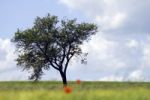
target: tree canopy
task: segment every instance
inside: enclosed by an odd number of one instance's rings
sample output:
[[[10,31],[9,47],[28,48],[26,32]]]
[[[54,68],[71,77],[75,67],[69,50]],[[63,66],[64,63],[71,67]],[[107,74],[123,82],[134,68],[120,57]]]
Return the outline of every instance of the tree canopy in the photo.
[[[97,31],[97,27],[95,24],[82,22],[83,23],[77,23],[77,20],[75,19],[72,20],[66,19],[59,20],[57,16],[54,16],[49,14],[46,16],[41,18],[39,17],[36,18],[33,27],[23,30],[18,29],[14,36],[12,40],[12,42],[14,42],[16,46],[16,50],[18,51],[17,65],[21,67],[24,70],[32,70],[32,76],[31,74],[30,79],[36,80],[40,79],[43,73],[43,70],[48,70],[52,67],[60,72],[61,78],[62,76],[63,84],[66,85],[67,83],[66,72],[70,61],[73,57],[82,56],[83,54],[81,47],[84,41],[88,41],[90,39],[91,35],[94,35]],[[84,59],[80,59],[84,62],[86,60]]]

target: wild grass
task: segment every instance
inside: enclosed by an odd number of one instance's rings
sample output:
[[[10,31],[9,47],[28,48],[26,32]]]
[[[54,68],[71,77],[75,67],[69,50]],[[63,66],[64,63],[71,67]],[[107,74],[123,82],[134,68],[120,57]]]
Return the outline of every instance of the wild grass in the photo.
[[[39,82],[35,83],[31,82],[0,82],[0,100],[150,100],[150,83],[132,82],[81,82],[81,84],[76,84],[76,82],[69,82],[69,86],[73,89],[72,93],[66,94],[63,89],[62,83],[60,82],[50,81],[52,82]]]

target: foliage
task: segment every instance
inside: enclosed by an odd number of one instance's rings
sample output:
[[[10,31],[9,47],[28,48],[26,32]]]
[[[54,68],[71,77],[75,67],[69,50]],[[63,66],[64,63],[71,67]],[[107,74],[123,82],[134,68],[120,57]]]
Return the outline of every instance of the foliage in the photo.
[[[91,35],[95,34],[97,31],[97,27],[95,24],[87,23],[77,23],[76,19],[71,20],[65,19],[64,19],[60,21],[58,20],[57,16],[51,16],[49,13],[47,16],[42,18],[38,17],[36,19],[32,28],[27,29],[22,31],[18,29],[18,30],[15,34],[14,38],[12,40],[16,45],[18,53],[17,64],[17,65],[22,67],[25,70],[33,70],[33,74],[31,75],[30,79],[36,80],[40,79],[42,74],[43,74],[43,70],[49,70],[51,66],[52,67],[60,72],[64,84],[67,84],[66,73],[67,68],[69,63],[73,56],[74,57],[80,56],[82,58],[81,60],[82,62],[86,62],[85,55],[86,57],[87,53],[84,54],[81,49],[81,45],[82,45],[84,41],[88,41],[90,39]]]

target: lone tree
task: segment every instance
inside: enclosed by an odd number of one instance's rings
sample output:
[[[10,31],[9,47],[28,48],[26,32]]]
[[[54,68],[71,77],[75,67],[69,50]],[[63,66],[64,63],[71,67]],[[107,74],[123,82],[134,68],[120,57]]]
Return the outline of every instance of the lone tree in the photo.
[[[42,74],[43,74],[43,70],[48,70],[52,67],[55,69],[60,72],[64,86],[67,85],[66,70],[67,72],[68,65],[70,61],[73,57],[81,57],[81,61],[83,62],[86,60],[83,56],[84,54],[81,49],[81,45],[82,45],[84,41],[88,41],[91,35],[95,34],[97,31],[97,27],[95,24],[85,23],[77,23],[76,19],[71,20],[65,19],[59,21],[57,17],[58,16],[51,16],[49,13],[47,16],[42,18],[38,17],[35,20],[33,27],[25,30],[19,30],[19,28],[15,34],[15,35],[12,40],[15,44],[17,49],[15,50],[18,52],[17,65],[21,67],[24,70],[32,70],[33,72],[31,76],[29,78],[36,81],[36,80],[40,79]]]

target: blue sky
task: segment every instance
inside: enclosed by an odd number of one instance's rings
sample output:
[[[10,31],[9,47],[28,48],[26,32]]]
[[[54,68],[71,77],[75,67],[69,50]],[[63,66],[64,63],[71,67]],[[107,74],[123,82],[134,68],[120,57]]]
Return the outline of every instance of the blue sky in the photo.
[[[48,13],[58,16],[60,19],[64,17],[71,19],[76,18],[80,21],[93,22],[97,24],[99,28],[98,33],[94,36],[90,42],[83,44],[82,48],[85,52],[89,52],[87,65],[81,65],[80,62],[76,59],[71,62],[69,66],[68,73],[68,79],[71,80],[81,79],[84,80],[92,80],[125,81],[150,81],[150,65],[149,61],[150,57],[150,27],[149,29],[150,17],[149,11],[150,7],[150,1],[148,0],[111,0],[79,0],[81,1],[73,0],[18,0],[12,0],[14,1],[6,0],[1,0],[0,3],[0,54],[0,65],[1,63],[0,72],[0,80],[27,80],[30,73],[23,71],[16,67],[16,62],[13,60],[17,57],[14,53],[15,49],[14,45],[9,41],[13,36],[17,28],[22,29],[30,28],[33,24],[34,20],[37,16],[44,16]],[[49,71],[45,71],[45,74],[43,76],[43,80],[60,80],[59,73],[52,69]]]
[[[5,38],[9,38],[13,35],[17,28],[25,29],[31,26],[32,26],[34,19],[38,16],[44,16],[48,13],[59,16],[59,18],[67,17],[68,18],[79,18],[77,19],[81,20],[83,19],[83,15],[79,12],[70,12],[67,7],[64,6],[57,2],[59,1],[55,0],[42,0],[44,1],[36,0],[12,0],[14,1],[6,0],[1,0],[0,7],[1,18],[0,21],[1,25],[0,23],[1,30],[0,28],[0,37]]]

